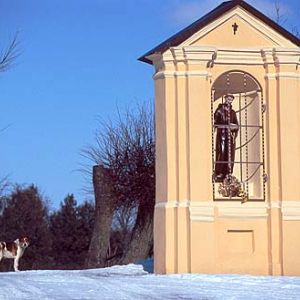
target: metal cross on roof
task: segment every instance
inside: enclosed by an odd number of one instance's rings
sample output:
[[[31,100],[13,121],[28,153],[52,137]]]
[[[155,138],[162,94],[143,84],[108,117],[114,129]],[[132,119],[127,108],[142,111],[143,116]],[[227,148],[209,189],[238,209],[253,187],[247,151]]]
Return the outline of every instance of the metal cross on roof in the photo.
[[[236,34],[238,27],[238,26],[236,22],[232,25],[233,29],[234,35]]]

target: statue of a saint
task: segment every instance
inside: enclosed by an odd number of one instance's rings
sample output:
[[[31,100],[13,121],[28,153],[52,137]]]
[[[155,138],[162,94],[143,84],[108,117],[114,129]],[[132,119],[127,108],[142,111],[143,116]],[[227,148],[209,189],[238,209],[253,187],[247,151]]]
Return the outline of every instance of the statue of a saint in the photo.
[[[239,124],[237,119],[236,112],[232,108],[232,103],[235,97],[231,94],[227,94],[225,97],[225,103],[220,103],[214,114],[214,126],[217,131],[216,139],[216,143],[215,174],[214,172],[216,182],[222,182],[227,176],[232,174],[234,165],[236,143],[235,143],[239,128]]]

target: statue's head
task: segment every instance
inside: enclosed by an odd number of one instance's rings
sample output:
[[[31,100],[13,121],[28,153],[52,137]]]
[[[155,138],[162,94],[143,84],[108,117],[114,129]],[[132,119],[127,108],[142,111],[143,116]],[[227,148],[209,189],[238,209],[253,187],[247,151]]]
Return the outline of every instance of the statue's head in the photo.
[[[231,104],[232,103],[234,99],[234,95],[232,94],[228,94],[226,95],[225,96],[225,100],[226,104]]]

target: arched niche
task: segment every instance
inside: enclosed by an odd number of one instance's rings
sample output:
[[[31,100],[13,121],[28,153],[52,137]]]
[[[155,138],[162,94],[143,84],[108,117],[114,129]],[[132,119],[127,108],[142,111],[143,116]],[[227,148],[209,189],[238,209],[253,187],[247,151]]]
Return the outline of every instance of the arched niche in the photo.
[[[263,100],[261,84],[249,73],[239,70],[231,70],[220,75],[213,83],[211,93],[212,138],[213,176],[213,184],[214,200],[265,200],[265,178],[264,145],[264,119],[265,105]],[[235,97],[229,109],[225,99],[227,94],[231,94]],[[233,130],[232,116],[229,115],[235,115],[237,120],[235,130]],[[224,117],[221,122],[215,118],[221,110]],[[221,171],[222,175],[217,165],[220,166],[228,165],[228,171]],[[220,157],[220,149],[222,149],[224,155]]]

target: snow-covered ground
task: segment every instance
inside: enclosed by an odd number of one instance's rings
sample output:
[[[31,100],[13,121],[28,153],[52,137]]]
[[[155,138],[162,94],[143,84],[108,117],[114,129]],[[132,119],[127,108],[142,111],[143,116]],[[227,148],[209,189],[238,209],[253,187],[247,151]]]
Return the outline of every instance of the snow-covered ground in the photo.
[[[133,264],[125,266],[119,266],[103,269],[72,271],[25,271],[17,273],[0,273],[0,300],[45,300],[49,299],[60,300],[76,299],[81,300],[90,299],[94,300],[107,299],[125,300],[152,299],[171,299],[224,300],[228,299],[233,300],[255,299],[259,300],[272,299],[284,300],[293,299],[300,299],[300,277],[243,276],[239,275],[205,275],[201,274],[163,275],[149,274],[143,270],[142,266]]]

